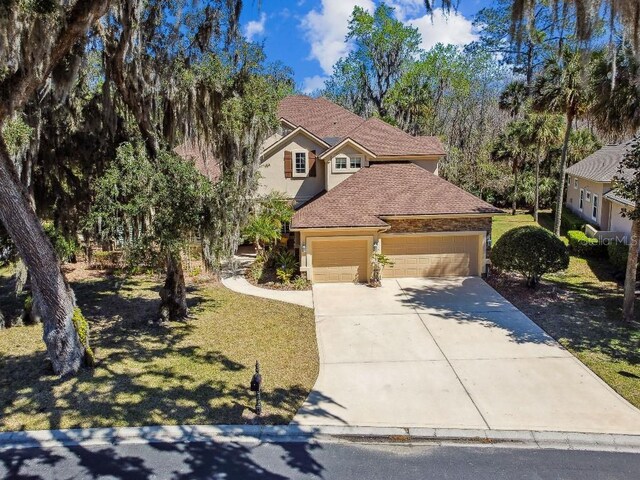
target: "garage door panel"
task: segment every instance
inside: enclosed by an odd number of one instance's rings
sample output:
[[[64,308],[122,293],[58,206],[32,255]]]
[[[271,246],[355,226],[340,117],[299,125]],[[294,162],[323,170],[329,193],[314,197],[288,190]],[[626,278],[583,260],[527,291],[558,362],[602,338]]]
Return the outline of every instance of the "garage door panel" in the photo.
[[[323,283],[364,282],[368,280],[367,269],[369,261],[367,240],[355,240],[345,239],[343,240],[317,240],[312,242],[312,257],[313,279],[314,283]]]
[[[383,276],[391,278],[440,276],[459,276],[478,275],[479,235],[429,235],[421,236],[417,235],[402,237],[384,237],[382,241],[382,253],[389,257],[394,264],[385,268]]]

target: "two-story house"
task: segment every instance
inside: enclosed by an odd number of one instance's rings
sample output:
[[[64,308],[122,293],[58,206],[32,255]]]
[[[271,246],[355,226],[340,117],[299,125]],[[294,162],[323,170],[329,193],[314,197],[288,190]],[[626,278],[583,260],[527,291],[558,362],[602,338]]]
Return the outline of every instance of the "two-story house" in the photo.
[[[619,173],[620,163],[630,147],[630,141],[619,144],[606,146],[567,169],[568,179],[567,188],[566,207],[587,222],[586,232],[589,236],[605,239],[629,240],[632,222],[622,214],[626,209],[633,208],[633,202],[615,193],[612,189],[614,179]]]
[[[279,105],[280,129],[266,141],[261,158],[259,194],[277,190],[292,198],[296,211],[290,226],[302,270],[312,282],[338,282],[367,281],[371,274],[371,259],[374,252],[384,253],[394,263],[383,272],[386,277],[454,276],[480,275],[485,271],[487,246],[490,241],[492,217],[501,211],[438,176],[438,162],[446,156],[441,142],[435,137],[415,137],[377,118],[364,119],[324,98],[289,96]]]

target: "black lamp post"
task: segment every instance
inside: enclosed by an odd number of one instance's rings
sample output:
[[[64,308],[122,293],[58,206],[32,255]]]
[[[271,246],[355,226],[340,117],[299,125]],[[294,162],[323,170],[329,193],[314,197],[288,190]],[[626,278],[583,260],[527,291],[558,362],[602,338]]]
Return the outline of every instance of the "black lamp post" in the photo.
[[[262,412],[261,391],[262,377],[260,373],[260,366],[258,361],[256,361],[255,372],[251,380],[250,386],[250,390],[256,393],[256,406],[255,410],[257,415],[260,416]]]

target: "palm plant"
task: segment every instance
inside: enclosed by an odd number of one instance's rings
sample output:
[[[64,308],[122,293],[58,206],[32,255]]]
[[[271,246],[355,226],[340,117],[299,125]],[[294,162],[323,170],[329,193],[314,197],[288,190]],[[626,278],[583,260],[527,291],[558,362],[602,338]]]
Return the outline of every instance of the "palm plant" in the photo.
[[[534,149],[535,153],[535,177],[534,210],[534,220],[538,223],[539,215],[540,193],[540,164],[542,159],[547,156],[550,148],[554,145],[560,142],[563,123],[562,117],[558,115],[542,113],[528,113],[525,119],[525,129],[527,130],[526,141],[527,145]]]
[[[280,227],[269,214],[259,214],[254,216],[243,230],[243,236],[253,241],[256,248],[257,253],[260,253],[266,245],[276,242],[280,237]]]
[[[554,224],[554,233],[559,237],[563,204],[568,148],[574,121],[586,111],[588,96],[584,83],[584,62],[580,53],[565,47],[559,56],[550,58],[546,63],[542,71],[534,83],[533,90],[533,109],[540,112],[564,114],[566,121],[560,164],[559,183]]]
[[[510,122],[507,126],[506,131],[500,135],[495,143],[491,152],[492,160],[510,163],[513,175],[512,215],[516,214],[517,207],[519,175],[530,155],[530,151],[527,139],[528,135],[528,126],[524,120]]]
[[[529,97],[529,90],[524,81],[514,81],[509,83],[502,92],[499,99],[499,108],[508,112],[512,118],[517,117],[524,109]]]

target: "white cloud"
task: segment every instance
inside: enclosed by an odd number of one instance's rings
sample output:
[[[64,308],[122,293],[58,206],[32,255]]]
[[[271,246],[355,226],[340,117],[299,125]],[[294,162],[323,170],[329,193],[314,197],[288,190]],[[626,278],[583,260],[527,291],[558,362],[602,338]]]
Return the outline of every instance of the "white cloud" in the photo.
[[[319,10],[313,9],[302,19],[301,26],[304,32],[305,36],[311,47],[310,58],[317,60],[325,74],[328,75],[332,73],[333,67],[337,60],[349,53],[350,48],[345,39],[348,32],[348,22],[355,6],[360,6],[371,12],[375,9],[373,0],[322,0]]]
[[[327,76],[315,75],[316,76],[306,77],[303,80],[302,91],[306,94],[312,93],[320,89],[324,88],[325,83],[328,78]]]
[[[393,7],[395,10],[395,15],[398,20],[405,22],[407,18],[415,18],[421,13],[425,13],[425,5],[424,0],[391,0],[393,1],[387,2],[389,6]]]
[[[336,62],[351,51],[351,46],[345,39],[348,32],[348,22],[355,6],[360,6],[371,13],[381,1],[367,0],[322,0],[319,7],[314,8],[305,15],[300,23],[305,39],[310,45],[310,58],[318,61],[325,76],[330,75]],[[423,0],[390,0],[389,5],[395,8],[395,16],[405,24],[417,28],[422,37],[421,48],[428,50],[438,43],[458,45],[465,45],[477,39],[477,34],[470,20],[458,13],[452,12],[448,15],[441,9],[435,9],[432,15],[427,15]],[[314,80],[318,85],[321,76],[309,77],[303,82]]]
[[[253,20],[248,22],[245,27],[245,35],[248,41],[253,41],[256,36],[263,35],[265,31],[266,13],[262,12],[260,16],[259,20]]]
[[[433,17],[426,14],[419,18],[406,20],[405,23],[417,28],[422,37],[421,47],[427,51],[438,43],[457,45],[464,45],[478,39],[477,34],[470,20],[458,13],[451,12],[448,16],[440,8],[433,11]]]

